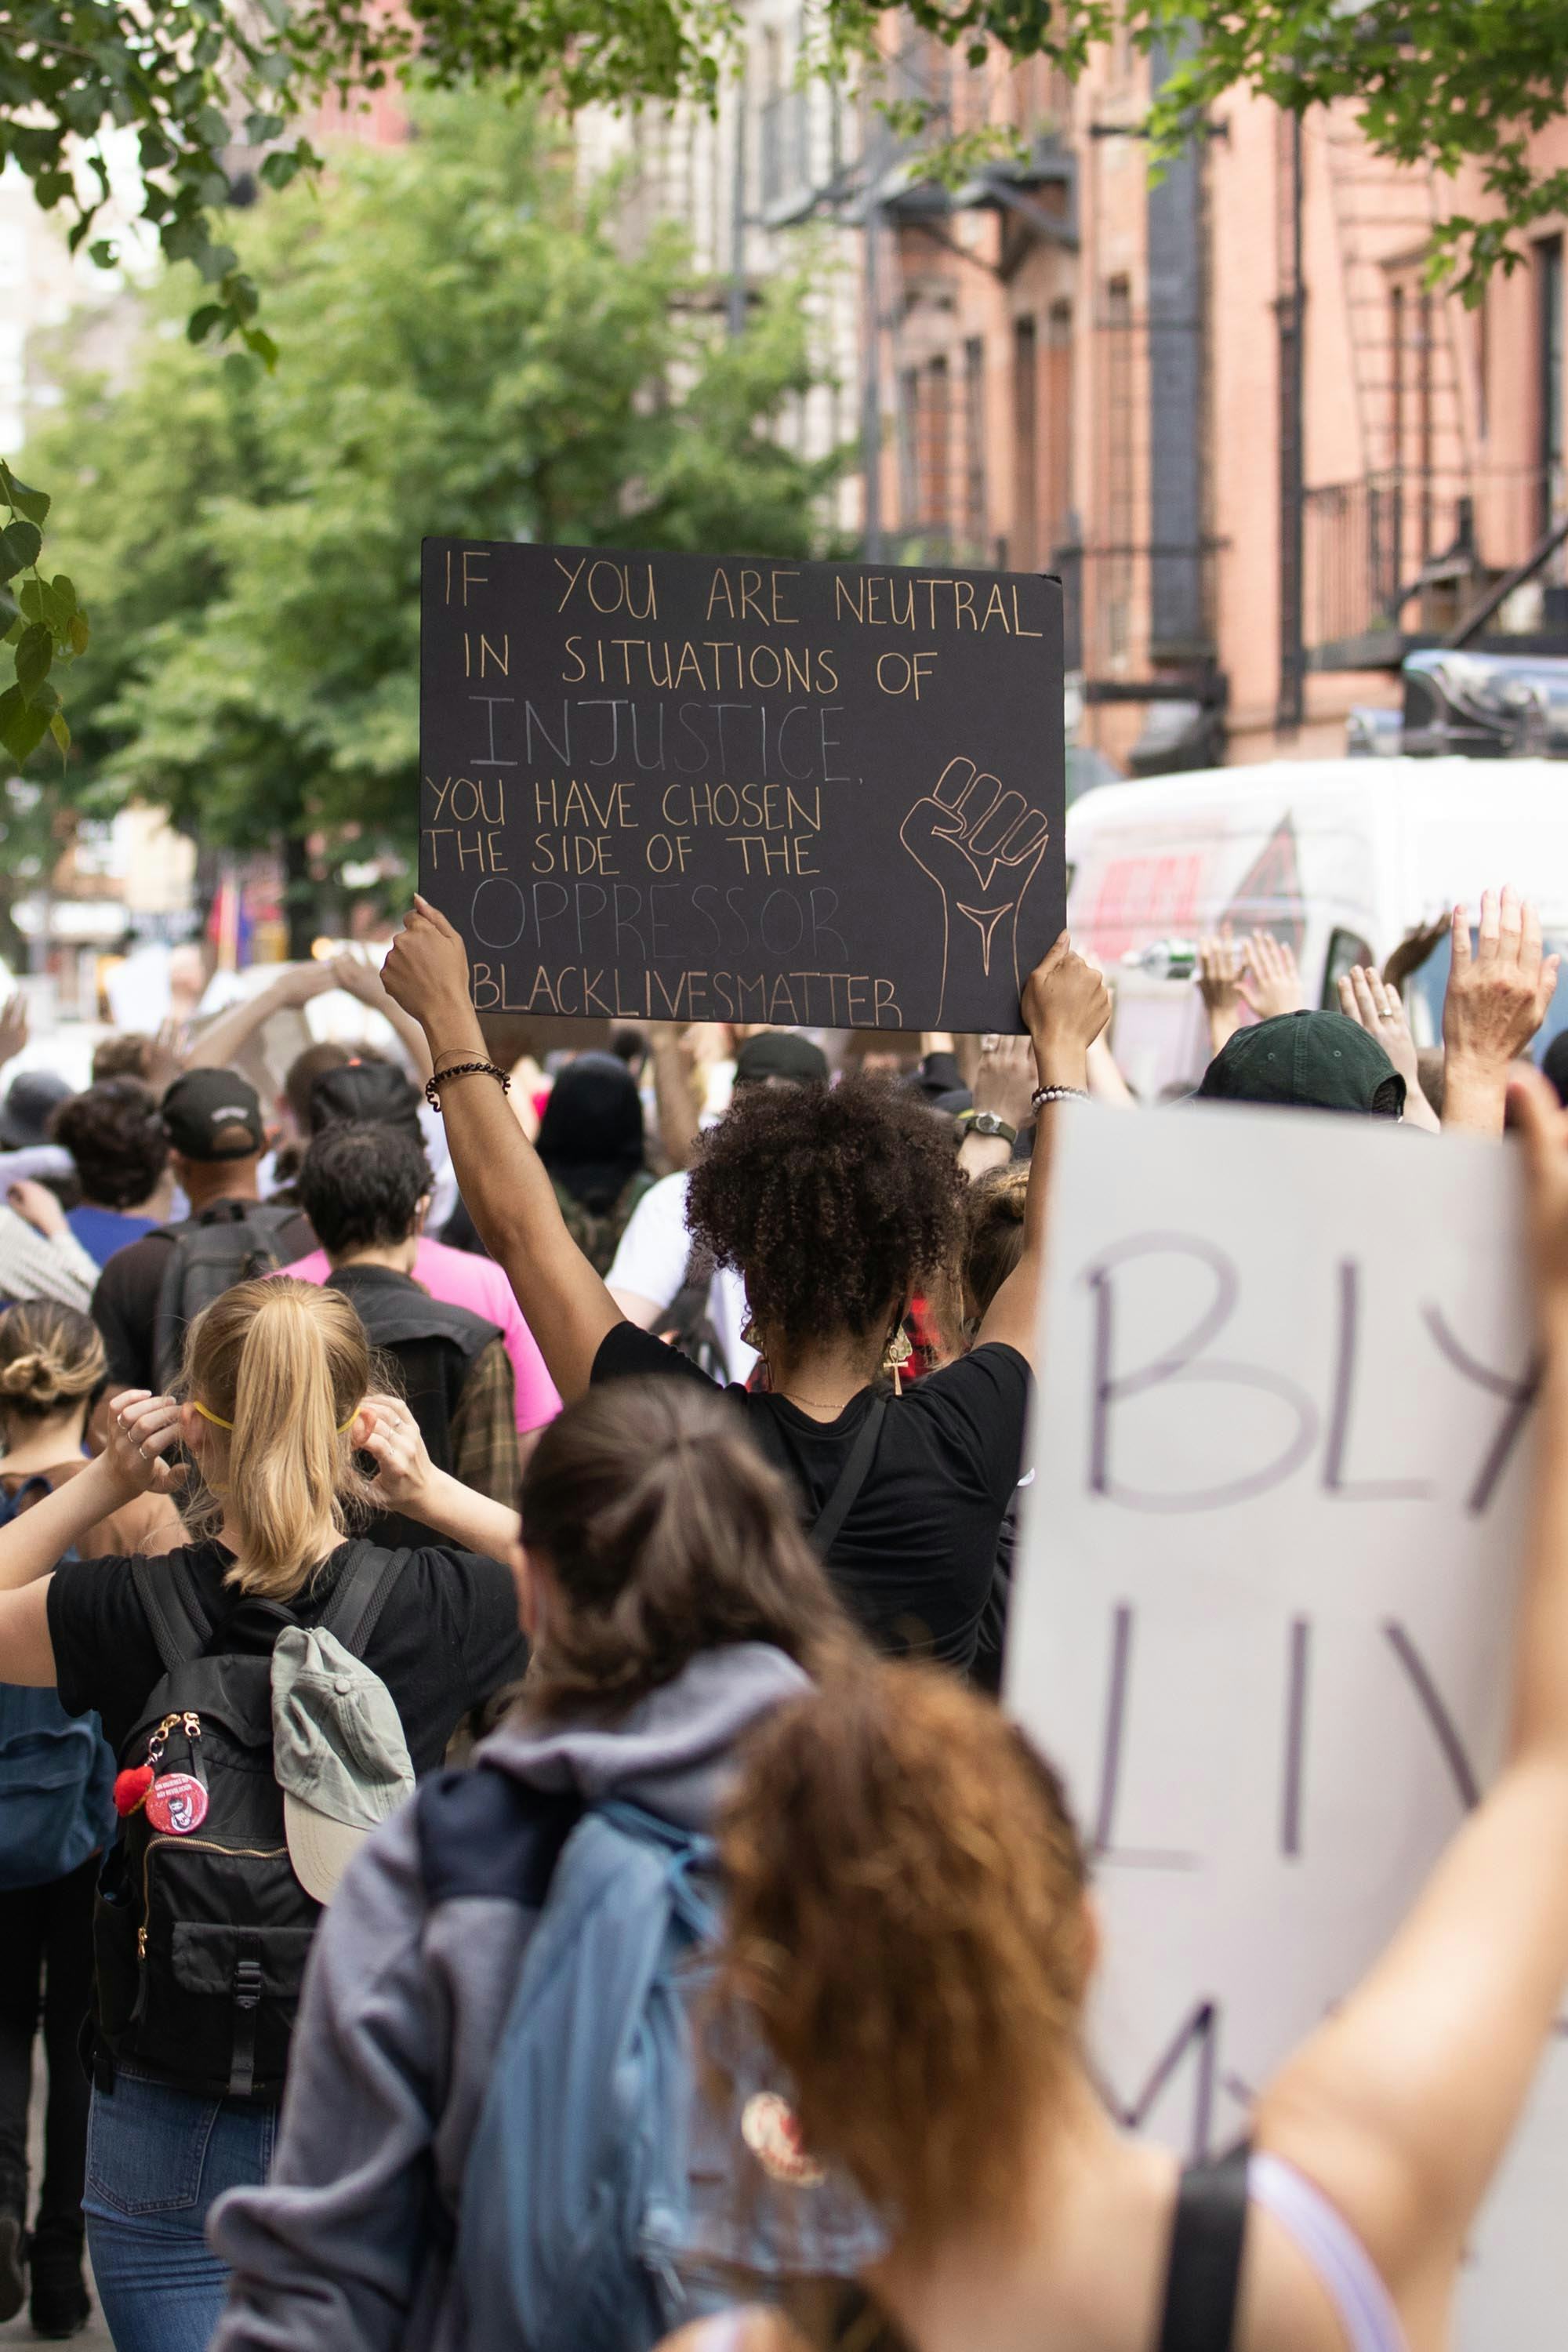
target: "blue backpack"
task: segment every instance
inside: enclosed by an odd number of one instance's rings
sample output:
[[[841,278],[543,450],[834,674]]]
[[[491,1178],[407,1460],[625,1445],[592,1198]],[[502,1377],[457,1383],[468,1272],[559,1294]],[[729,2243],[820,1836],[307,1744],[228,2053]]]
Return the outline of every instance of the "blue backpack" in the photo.
[[[693,2070],[686,2011],[690,1958],[717,1922],[699,1880],[714,1867],[712,1845],[627,1804],[613,1803],[584,1815],[560,1853],[541,1919],[529,1944],[466,2168],[456,2255],[474,2345],[542,2352],[647,2352],[691,2313],[673,2263],[683,2237],[687,2206],[687,2125]]]
[[[733,2272],[849,2277],[885,2248],[883,2234],[837,2183],[779,2204],[762,2174],[737,2216],[728,2212],[729,2189],[741,2167],[737,2116],[753,2083],[739,2065],[730,2114],[698,2095],[690,2011],[706,1981],[700,1949],[715,1928],[713,1843],[619,1800],[584,1810],[579,1799],[529,1790],[486,1765],[425,1782],[415,1802],[426,1900],[499,1895],[537,1912],[465,2168],[451,2264],[466,2305],[468,2343],[483,2352],[649,2352],[671,2329],[731,2302]]]
[[[47,1885],[70,1874],[113,1837],[115,1823],[112,1797],[115,1765],[95,1713],[73,1717],[65,1712],[54,1690],[0,1685],[0,1893]],[[9,1496],[0,1488],[0,1525],[7,1524],[24,1506],[23,1499],[35,1486],[49,1492],[47,1481],[37,1478]]]

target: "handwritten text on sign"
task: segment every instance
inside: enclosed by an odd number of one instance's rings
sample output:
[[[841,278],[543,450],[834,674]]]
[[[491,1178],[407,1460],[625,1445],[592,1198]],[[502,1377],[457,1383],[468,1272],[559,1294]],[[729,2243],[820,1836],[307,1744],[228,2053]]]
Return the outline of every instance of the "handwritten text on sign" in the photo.
[[[1058,583],[1037,577],[427,541],[423,569],[421,887],[465,935],[479,1011],[875,1028],[1017,1028],[1019,985],[1064,921],[1061,605]]]
[[[1097,2061],[1125,2120],[1188,2150],[1224,2147],[1241,2133],[1253,2094],[1373,1960],[1497,1762],[1510,1682],[1512,1599],[1521,1551],[1534,1380],[1513,1153],[1492,1144],[1432,1143],[1385,1122],[1198,1106],[1157,1115],[1160,1149],[1141,1149],[1124,1113],[1073,1109],[1056,1169],[1037,1464],[1007,1660],[1009,1705],[1065,1769],[1093,1857],[1107,1945],[1094,2021]],[[1568,2052],[1560,2042],[1544,2065],[1535,2107],[1484,2219],[1462,2296],[1465,2352],[1536,2339],[1526,2321],[1568,2298],[1568,2239],[1555,2223],[1568,2146]]]

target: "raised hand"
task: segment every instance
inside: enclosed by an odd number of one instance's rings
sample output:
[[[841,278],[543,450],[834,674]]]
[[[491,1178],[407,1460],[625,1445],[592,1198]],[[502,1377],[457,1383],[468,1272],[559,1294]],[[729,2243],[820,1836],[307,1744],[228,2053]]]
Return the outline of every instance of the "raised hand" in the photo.
[[[439,1058],[456,1053],[483,1052],[482,1040],[471,1003],[468,958],[463,941],[448,920],[424,898],[416,896],[382,969],[381,979],[390,997],[424,1028],[433,1056]]]
[[[1405,1124],[1436,1132],[1440,1125],[1420,1086],[1416,1048],[1400,992],[1374,971],[1359,965],[1339,978],[1337,987],[1341,1010],[1376,1039],[1405,1082]]]
[[[1245,969],[1238,991],[1243,1002],[1259,1021],[1300,1011],[1305,1003],[1305,993],[1293,948],[1268,933],[1256,930],[1247,941]]]
[[[1509,1067],[1526,1049],[1542,1024],[1557,983],[1559,957],[1543,955],[1540,922],[1535,908],[1510,887],[1483,893],[1477,945],[1472,952],[1467,908],[1457,904],[1451,919],[1451,968],[1442,1019],[1445,1053],[1445,1126],[1500,1133]]]
[[[1194,978],[1204,1004],[1208,1025],[1211,1057],[1217,1054],[1240,1025],[1241,1000],[1240,996],[1241,949],[1228,932],[1203,937],[1196,943]]]
[[[1108,1025],[1113,1006],[1103,975],[1072,949],[1069,935],[1064,930],[1029,977],[1023,991],[1022,1011],[1034,1047],[1040,1085],[1068,1086],[1087,1092],[1089,1048]]]
[[[988,980],[994,971],[1006,971],[1016,988],[1020,982],[1017,926],[1021,903],[1049,845],[1049,824],[1045,814],[965,756],[950,759],[930,794],[914,803],[900,829],[903,845],[942,892],[943,910],[943,982],[936,1024],[945,1020],[948,990],[961,981]]]
[[[974,1110],[992,1113],[1017,1130],[1025,1125],[1029,1116],[1032,1092],[1036,1083],[1034,1055],[1030,1037],[992,1033],[984,1035],[972,1094]]]

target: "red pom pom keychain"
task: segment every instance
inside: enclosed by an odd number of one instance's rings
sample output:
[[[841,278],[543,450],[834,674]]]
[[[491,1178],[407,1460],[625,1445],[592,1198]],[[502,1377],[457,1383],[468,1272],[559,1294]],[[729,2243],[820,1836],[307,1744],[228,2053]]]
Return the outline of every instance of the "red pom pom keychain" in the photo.
[[[116,1776],[113,1791],[114,1805],[118,1815],[127,1817],[140,1809],[146,1800],[155,1777],[154,1768],[148,1763],[139,1767],[123,1769]]]

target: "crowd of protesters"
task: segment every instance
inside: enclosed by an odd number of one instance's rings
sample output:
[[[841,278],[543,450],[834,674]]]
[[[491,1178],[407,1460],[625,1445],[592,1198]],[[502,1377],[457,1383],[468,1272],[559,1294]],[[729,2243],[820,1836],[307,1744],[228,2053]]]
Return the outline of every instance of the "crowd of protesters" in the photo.
[[[26,1068],[0,1102],[0,2307],[63,2339],[89,2319],[83,2248],[118,2352],[483,2352],[508,2344],[646,2352],[678,2323],[692,2352],[844,2341],[957,2352],[1030,2347],[1388,2352],[1438,2346],[1468,2228],[1523,2100],[1568,1962],[1568,1068],[1526,1069],[1558,977],[1529,905],[1507,889],[1454,915],[1441,1048],[1416,1050],[1402,992],[1416,952],[1334,978],[1339,1010],[1308,1008],[1289,942],[1268,932],[1201,941],[1194,972],[1212,1048],[1196,1099],[1321,1109],[1500,1137],[1510,1104],[1527,1173],[1545,1357],[1538,1489],[1510,1759],[1385,1959],[1262,2094],[1243,2158],[1192,2172],[1112,2126],[1088,2074],[1079,2024],[1098,1955],[1085,1859],[1056,1776],[999,1708],[1016,1517],[1025,1487],[1053,1140],[1080,1097],[1144,1115],[1111,1055],[1108,979],[1062,936],[1028,978],[1018,1037],[930,1038],[889,1069],[795,1031],[617,1032],[598,1049],[499,1066],[473,1009],[461,940],[418,901],[379,975],[357,957],[299,967],[192,1035],[106,1039],[86,1090]],[[338,986],[386,1018],[384,1049],[312,1044],[277,1077],[258,1055],[273,1019]],[[30,2179],[29,2097],[39,2026],[47,2082],[41,2178]],[[1181,2302],[1218,2273],[1202,2327]],[[700,2025],[682,1986],[705,1955]]]

